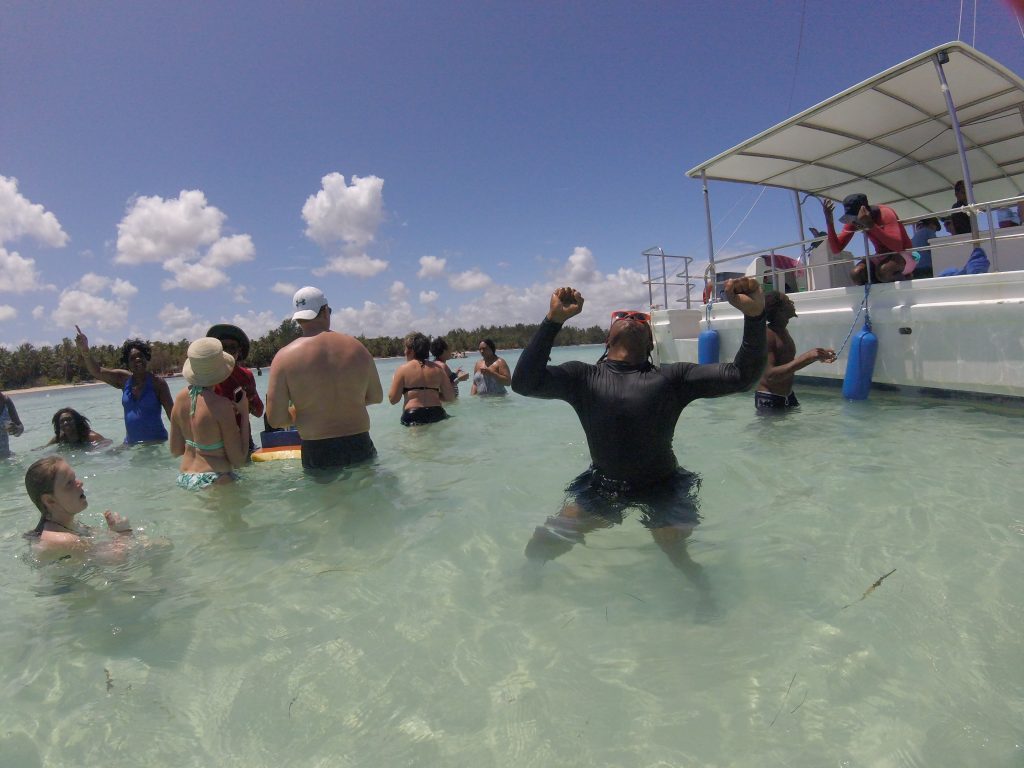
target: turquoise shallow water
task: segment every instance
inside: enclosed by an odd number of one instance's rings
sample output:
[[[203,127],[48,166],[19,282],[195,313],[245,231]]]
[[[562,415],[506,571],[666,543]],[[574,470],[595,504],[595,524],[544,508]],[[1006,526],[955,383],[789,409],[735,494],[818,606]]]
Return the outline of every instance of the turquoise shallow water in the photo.
[[[69,455],[90,496],[83,520],[97,526],[106,507],[128,515],[151,543],[117,566],[32,566],[22,534],[38,519],[22,488],[24,468],[40,454],[52,413],[66,403],[88,414],[97,430],[118,442],[124,435],[117,391],[104,386],[15,397],[27,431],[11,443],[18,454],[0,464],[0,581],[6,614],[0,628],[0,761],[5,766],[407,766],[1019,766],[1024,764],[1024,664],[1024,514],[1021,510],[1021,415],[971,405],[875,396],[867,403],[844,404],[836,391],[803,390],[801,414],[764,421],[754,416],[750,394],[700,402],[683,411],[674,446],[683,465],[702,474],[701,524],[688,549],[707,577],[713,604],[703,603],[636,520],[588,535],[586,544],[542,568],[542,580],[530,579],[522,552],[535,527],[559,508],[564,485],[587,465],[586,446],[574,412],[566,404],[511,397],[501,401],[461,398],[447,422],[416,430],[399,427],[399,406],[370,408],[379,461],[328,485],[312,483],[290,461],[251,466],[239,486],[198,495],[175,488],[176,462],[162,448],[110,449]],[[556,350],[554,360],[597,359],[597,347]],[[385,388],[398,361],[379,362]],[[891,569],[896,571],[862,601],[865,589]]]

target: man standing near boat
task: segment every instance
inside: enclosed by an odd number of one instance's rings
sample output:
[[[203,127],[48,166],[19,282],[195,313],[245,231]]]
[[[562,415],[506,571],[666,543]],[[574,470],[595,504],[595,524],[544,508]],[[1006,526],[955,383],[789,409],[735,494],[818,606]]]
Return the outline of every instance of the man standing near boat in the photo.
[[[775,290],[765,295],[765,315],[767,322],[767,364],[755,393],[755,410],[759,413],[787,410],[799,406],[792,387],[796,372],[816,362],[832,363],[837,359],[834,350],[825,348],[814,348],[797,357],[795,343],[788,331],[788,321],[797,316],[794,302],[786,295]]]
[[[295,293],[293,318],[302,329],[302,336],[277,352],[272,363],[267,396],[267,419],[272,426],[285,427],[294,423],[302,439],[302,463],[305,470],[340,468],[375,457],[376,451],[369,434],[369,416],[365,406],[382,402],[383,390],[374,361],[368,350],[355,337],[330,331],[331,309],[322,291],[314,287],[304,287]]]
[[[876,255],[867,260],[858,261],[850,273],[854,284],[861,285],[868,283],[870,265],[870,282],[894,282],[911,273],[916,263],[909,254],[912,243],[894,210],[886,205],[870,206],[866,195],[857,193],[846,196],[843,202],[844,214],[839,220],[845,225],[841,233],[836,234],[833,219],[834,203],[827,199],[822,200],[826,223],[829,246],[833,254],[839,254],[851,240],[856,232],[863,231],[875,247]]]
[[[743,340],[733,362],[708,365],[677,363],[655,367],[650,358],[654,343],[648,314],[625,310],[612,313],[606,352],[595,366],[577,361],[547,366],[553,342],[563,323],[582,312],[584,300],[579,291],[565,286],[552,293],[548,314],[519,359],[512,380],[513,391],[526,396],[567,401],[576,411],[587,439],[593,465],[570,483],[561,512],[538,528],[525,550],[528,559],[545,562],[567,552],[589,532],[621,522],[626,508],[637,507],[643,511],[643,522],[670,560],[701,588],[700,567],[689,558],[684,543],[699,519],[696,493],[700,477],[679,467],[671,444],[681,410],[694,399],[719,396],[746,390],[757,380],[766,362],[764,296],[759,283],[754,278],[742,278],[725,282],[726,300],[745,315]]]

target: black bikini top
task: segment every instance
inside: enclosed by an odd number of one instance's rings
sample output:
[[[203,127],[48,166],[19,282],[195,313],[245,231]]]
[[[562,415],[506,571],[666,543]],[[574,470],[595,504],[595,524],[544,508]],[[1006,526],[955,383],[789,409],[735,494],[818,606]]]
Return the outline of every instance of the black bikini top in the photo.
[[[427,390],[434,391],[440,394],[440,388],[431,387],[425,386],[416,386],[412,387],[403,387],[403,394],[406,394],[412,391],[423,390]]]

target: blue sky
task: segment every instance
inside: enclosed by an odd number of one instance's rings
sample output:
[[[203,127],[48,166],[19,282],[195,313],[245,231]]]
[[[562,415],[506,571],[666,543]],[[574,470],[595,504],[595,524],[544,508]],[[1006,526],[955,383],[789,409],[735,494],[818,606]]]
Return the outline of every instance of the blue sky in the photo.
[[[119,343],[130,334],[156,339],[196,338],[213,322],[234,321],[257,337],[289,315],[291,291],[308,283],[326,290],[339,331],[377,335],[540,320],[554,286],[576,284],[589,300],[580,324],[605,323],[610,309],[648,305],[642,250],[651,246],[707,260],[701,185],[685,177],[685,170],[789,116],[927,48],[957,38],[960,3],[895,2],[854,6],[842,2],[729,2],[700,4],[636,2],[117,3],[6,2],[0,41],[0,345],[54,343],[81,325],[93,341]],[[756,198],[756,188],[720,183],[712,185],[716,245],[731,254],[797,237],[790,194],[766,192],[732,240],[725,242]],[[1024,37],[1008,4],[979,1],[976,31],[968,1],[959,36],[1017,72],[1024,73]],[[819,211],[810,209],[807,223],[821,226]]]

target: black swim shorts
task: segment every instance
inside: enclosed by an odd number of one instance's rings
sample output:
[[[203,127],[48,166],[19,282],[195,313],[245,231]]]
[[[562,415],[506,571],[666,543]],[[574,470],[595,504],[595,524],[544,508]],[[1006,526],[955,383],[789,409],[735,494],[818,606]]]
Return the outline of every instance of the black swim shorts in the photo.
[[[800,405],[794,393],[791,392],[788,396],[783,396],[768,392],[756,391],[754,396],[756,412],[762,412],[784,410],[797,407]]]
[[[691,528],[700,522],[698,494],[701,476],[678,467],[665,478],[653,483],[640,485],[608,478],[592,466],[575,478],[566,488],[565,503],[578,505],[586,514],[600,517],[613,524],[622,523],[626,509],[635,508],[641,511],[641,522],[646,528],[655,529],[668,527]]]
[[[303,469],[308,470],[342,468],[374,458],[377,453],[368,432],[353,435],[315,440],[303,440],[301,449]]]
[[[443,407],[439,406],[430,406],[428,407],[418,407],[404,410],[401,417],[401,425],[408,426],[434,423],[446,419],[448,416]]]

